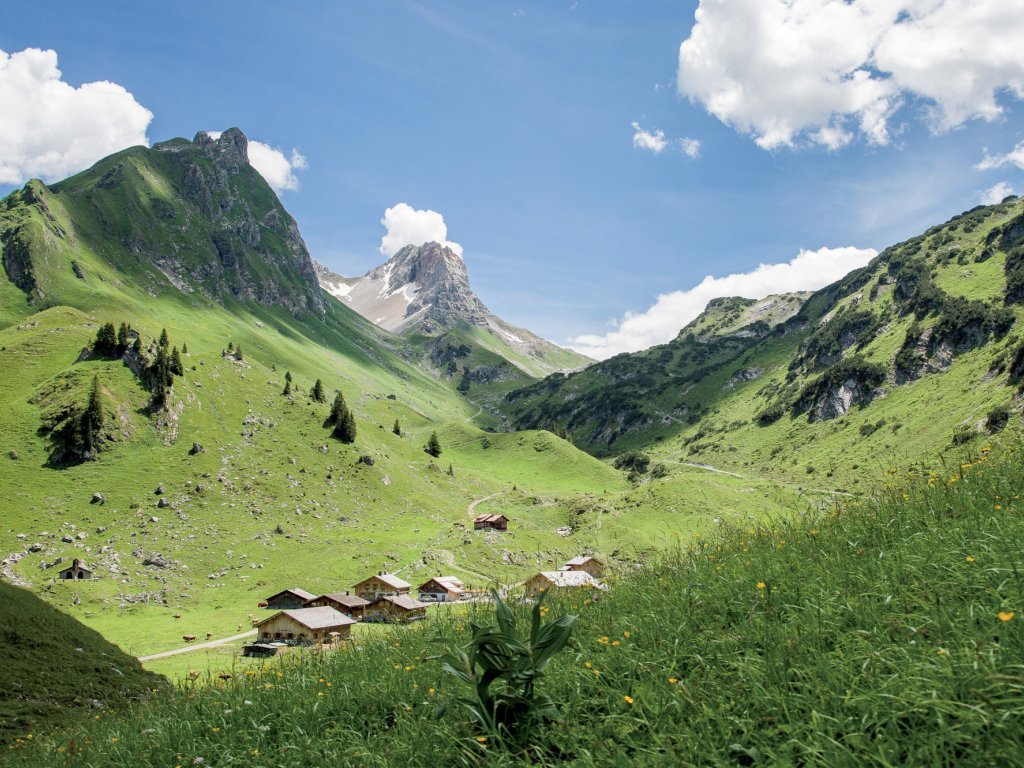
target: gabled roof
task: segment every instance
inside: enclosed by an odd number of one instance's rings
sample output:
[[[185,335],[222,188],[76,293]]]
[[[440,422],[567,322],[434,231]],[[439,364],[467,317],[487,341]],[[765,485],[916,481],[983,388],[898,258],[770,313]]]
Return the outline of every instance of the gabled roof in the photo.
[[[398,596],[387,596],[379,598],[369,605],[375,605],[382,602],[389,602],[396,606],[406,610],[414,610],[420,608],[424,608],[428,607],[426,603],[421,602],[405,595]]]
[[[553,585],[559,587],[571,587],[586,586],[599,587],[600,583],[589,574],[583,571],[551,571],[538,573],[538,576],[542,577],[548,581]]]
[[[585,564],[590,561],[593,561],[599,564],[602,562],[597,559],[591,556],[580,556],[570,560],[565,564],[568,566],[581,565]]]
[[[439,581],[448,582],[461,587],[464,583],[456,577],[452,576],[439,576],[435,578]]]
[[[285,615],[291,618],[301,625],[309,629],[315,630],[355,624],[354,620],[346,616],[332,607],[315,607],[313,608],[306,608],[282,610],[259,622],[256,626],[261,626],[266,623],[281,615]]]
[[[434,584],[438,584],[448,591],[462,593],[462,582],[456,579],[452,579],[448,577],[433,577],[417,587],[417,591],[422,591]]]
[[[501,520],[509,520],[506,516],[499,514],[482,514],[474,517],[474,523],[483,522],[497,522]]]
[[[316,600],[330,600],[350,608],[357,608],[367,605],[369,601],[356,595],[352,595],[341,592],[321,595],[314,598],[309,602]]]
[[[300,598],[304,601],[310,600],[316,597],[315,595],[305,590],[297,588],[288,588],[265,599],[269,601],[286,594],[290,594]]]
[[[361,581],[354,585],[357,587],[375,578],[397,589],[407,589],[411,588],[411,585],[393,574],[376,574]]]

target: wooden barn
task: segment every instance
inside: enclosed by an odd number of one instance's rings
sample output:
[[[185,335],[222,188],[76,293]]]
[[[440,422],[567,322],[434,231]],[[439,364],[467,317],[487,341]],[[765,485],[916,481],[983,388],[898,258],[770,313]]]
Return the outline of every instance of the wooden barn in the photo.
[[[315,598],[317,596],[305,590],[296,588],[291,588],[278,593],[270,597],[265,600],[267,608],[276,610],[299,609],[304,607],[307,602]]]
[[[593,589],[603,588],[601,584],[588,573],[584,571],[559,570],[561,571],[541,572],[526,581],[524,585],[526,593],[529,597],[534,597],[547,589],[560,590],[586,588]]]
[[[474,517],[474,530],[490,530],[507,531],[509,521],[507,517],[500,514],[484,514]]]
[[[605,567],[603,563],[595,557],[589,556],[581,556],[569,560],[561,570],[566,571],[580,571],[588,573],[595,578],[599,578],[604,575]]]
[[[342,592],[321,595],[307,602],[306,607],[330,607],[357,620],[362,618],[364,608],[369,601],[346,591]]]
[[[80,560],[76,558],[72,561],[72,565],[58,572],[57,578],[61,580],[81,580],[93,578],[93,571],[82,565]]]
[[[351,637],[351,626],[357,622],[331,607],[314,607],[282,610],[257,623],[258,643],[282,642],[293,645],[331,645]]]
[[[371,622],[396,623],[403,623],[425,619],[427,605],[406,595],[399,596],[384,596],[373,601],[364,608],[364,621]]]
[[[432,602],[454,602],[462,599],[466,594],[463,583],[455,577],[447,576],[438,576],[431,579],[417,587],[420,600]]]
[[[408,595],[412,585],[391,574],[380,572],[376,575],[368,578],[354,585],[353,590],[356,595],[368,601],[373,601],[383,597]]]

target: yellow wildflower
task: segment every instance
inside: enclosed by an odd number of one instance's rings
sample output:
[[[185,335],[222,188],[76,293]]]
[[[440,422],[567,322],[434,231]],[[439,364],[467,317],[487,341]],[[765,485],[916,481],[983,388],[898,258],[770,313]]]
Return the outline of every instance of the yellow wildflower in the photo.
[[[756,588],[759,590],[763,590],[766,588],[766,584],[764,581],[760,581],[756,584]]]
[[[623,699],[626,703],[631,705],[634,703],[634,699],[630,696],[626,694],[623,698]]]
[[[999,619],[1004,622],[1008,622],[1012,620],[1015,616],[1015,612],[1011,611],[1008,612],[1004,611],[1000,611],[998,614]]]

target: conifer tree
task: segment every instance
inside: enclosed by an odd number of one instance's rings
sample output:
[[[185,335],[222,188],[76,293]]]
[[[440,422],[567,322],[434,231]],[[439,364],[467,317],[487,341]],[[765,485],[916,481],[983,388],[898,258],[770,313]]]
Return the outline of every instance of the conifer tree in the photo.
[[[85,453],[91,454],[97,449],[99,437],[104,421],[100,391],[100,384],[98,376],[94,376],[88,402],[86,407],[82,414],[80,422],[79,437],[81,448]]]
[[[286,396],[291,394],[291,389],[292,377],[290,371],[286,371],[285,378],[285,385],[282,394]]]
[[[227,348],[228,353],[233,352],[234,348],[234,346],[233,341],[229,341]]]
[[[117,332],[116,353],[118,356],[123,355],[129,346],[129,326],[124,322],[122,322],[119,327]]]
[[[166,349],[169,345],[169,338],[166,329],[164,328],[161,333],[158,344],[162,348]]]
[[[454,477],[454,473],[453,466],[450,462],[447,472],[448,475]]]
[[[187,343],[183,343],[183,345],[181,351],[182,354],[188,354],[188,352]]]
[[[180,376],[184,376],[184,370],[179,351],[176,346],[172,348],[169,363],[169,369],[172,374]]]
[[[424,449],[428,454],[435,458],[437,458],[442,454],[442,449],[435,430],[431,434],[427,444]]]
[[[350,444],[354,442],[356,438],[356,424],[352,411],[346,408],[343,420],[336,426],[333,435],[343,443]]]
[[[136,354],[140,354],[142,350],[142,346],[141,337],[136,337],[132,345],[132,349]]]
[[[332,405],[326,424],[330,426],[339,424],[345,417],[348,411],[342,392],[338,391]]]
[[[109,322],[104,324],[98,329],[95,341],[93,347],[93,351],[98,355],[105,357],[112,357],[116,354],[117,342],[117,333],[113,324]]]
[[[398,419],[396,418],[392,429],[393,433],[401,438],[402,433],[400,424]]]
[[[320,403],[324,403],[326,399],[324,388],[321,379],[317,379],[311,392],[311,396],[313,400]]]

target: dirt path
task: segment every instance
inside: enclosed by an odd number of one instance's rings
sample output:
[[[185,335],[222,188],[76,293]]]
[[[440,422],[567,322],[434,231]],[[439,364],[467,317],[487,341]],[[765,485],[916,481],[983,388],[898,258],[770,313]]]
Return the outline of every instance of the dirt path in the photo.
[[[743,479],[743,475],[733,472],[719,469],[707,464],[702,464],[678,461],[666,460],[662,460],[666,463],[679,465],[706,470],[715,473],[731,476],[736,478]]]
[[[479,578],[483,584],[489,584],[493,582],[493,578],[481,573],[463,567],[456,564],[455,556],[450,550],[444,549],[431,550],[440,557],[445,563],[447,567]]]
[[[229,637],[197,644],[159,653],[146,656],[138,657],[140,662],[144,662],[168,657],[214,647],[256,635],[257,631],[255,629]]]
[[[477,505],[494,498],[506,492],[503,491],[499,491],[483,498],[474,501],[469,504],[467,508],[467,512],[469,516],[475,516],[475,512]]]
[[[478,416],[484,411],[481,405],[476,413],[469,417],[464,420],[464,423],[470,423]]]

